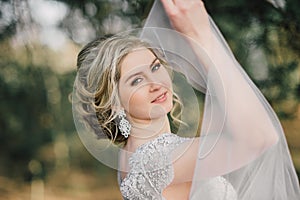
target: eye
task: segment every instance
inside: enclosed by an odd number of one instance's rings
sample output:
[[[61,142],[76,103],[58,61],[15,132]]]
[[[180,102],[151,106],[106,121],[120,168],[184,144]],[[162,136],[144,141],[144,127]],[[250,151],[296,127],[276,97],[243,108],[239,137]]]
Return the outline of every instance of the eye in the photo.
[[[135,78],[131,83],[132,86],[138,85],[143,79],[141,78]]]
[[[151,69],[152,72],[154,72],[158,70],[161,66],[161,64],[160,63],[156,63]]]

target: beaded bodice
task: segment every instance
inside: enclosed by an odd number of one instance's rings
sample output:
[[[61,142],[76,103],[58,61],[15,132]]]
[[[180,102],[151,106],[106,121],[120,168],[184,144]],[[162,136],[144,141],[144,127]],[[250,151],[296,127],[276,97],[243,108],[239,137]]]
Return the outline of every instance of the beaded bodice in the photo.
[[[136,200],[164,200],[162,195],[162,191],[170,184],[174,176],[173,168],[172,163],[171,153],[176,147],[191,139],[180,137],[171,133],[166,133],[159,136],[153,140],[142,145],[136,149],[129,159],[129,168],[130,170],[125,178],[119,182],[122,195],[125,199]],[[211,183],[216,183],[223,185],[225,179],[218,178],[218,179],[209,182],[208,186],[212,188]]]
[[[123,197],[131,200],[150,199],[163,199],[162,194],[163,189],[169,184],[170,184],[173,178],[173,171],[171,159],[170,155],[171,151],[175,149],[179,145],[184,142],[188,140],[188,138],[183,138],[171,133],[166,133],[159,136],[153,140],[142,145],[136,149],[129,159],[129,166],[130,170],[125,178],[121,181],[120,185],[120,189]]]

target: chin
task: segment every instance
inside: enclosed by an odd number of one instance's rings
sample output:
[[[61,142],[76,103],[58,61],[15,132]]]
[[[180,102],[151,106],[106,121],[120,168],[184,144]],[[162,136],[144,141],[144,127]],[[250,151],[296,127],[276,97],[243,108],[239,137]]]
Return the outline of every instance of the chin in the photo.
[[[152,119],[164,117],[172,110],[172,105],[168,106],[160,106],[159,108],[157,107],[152,109],[152,112],[150,114],[150,118]]]

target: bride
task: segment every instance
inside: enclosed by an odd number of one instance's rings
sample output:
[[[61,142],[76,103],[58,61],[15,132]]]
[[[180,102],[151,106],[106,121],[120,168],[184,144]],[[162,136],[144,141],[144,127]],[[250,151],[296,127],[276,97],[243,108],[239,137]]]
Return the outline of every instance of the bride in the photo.
[[[81,121],[100,138],[105,137],[120,147],[118,162],[120,190],[124,199],[169,199],[173,200],[194,199],[230,200],[239,199],[299,199],[299,186],[280,124],[274,112],[262,95],[236,61],[217,28],[207,13],[202,0],[162,0],[156,2],[139,37],[123,34],[98,39],[86,45],[78,55],[78,72],[75,82],[73,103],[75,122]],[[176,82],[172,83],[172,71],[181,72],[194,89],[205,93],[204,113],[201,122],[201,128],[195,131],[194,137],[185,137],[186,124],[182,116],[183,102],[191,96],[180,97],[175,91]],[[172,133],[171,128],[177,125],[177,134]],[[198,110],[198,104],[193,109]]]

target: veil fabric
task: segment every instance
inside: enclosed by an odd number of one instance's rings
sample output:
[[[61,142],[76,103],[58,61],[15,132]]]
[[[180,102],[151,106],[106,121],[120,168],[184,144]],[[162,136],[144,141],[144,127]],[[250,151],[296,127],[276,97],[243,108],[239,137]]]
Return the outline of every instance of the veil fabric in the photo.
[[[155,1],[140,36],[144,40],[148,41],[153,47],[162,49],[164,55],[175,71],[182,73],[193,88],[205,93],[204,113],[200,122],[201,128],[197,134],[200,135],[197,159],[192,180],[192,188],[190,194],[190,199],[218,199],[200,188],[208,181],[217,176],[223,176],[235,189],[238,199],[249,200],[269,199],[276,200],[300,200],[299,184],[287,145],[283,130],[275,113],[264,97],[238,63],[217,27],[210,17],[210,22],[215,46],[212,53],[208,53],[206,49],[191,39],[175,31],[172,27],[160,1]],[[186,147],[179,147],[173,155],[174,161],[184,152]],[[194,49],[190,48],[193,43]]]
[[[174,88],[184,88],[175,92],[182,98],[185,108],[183,114],[182,121],[186,122],[186,118],[191,117],[200,128],[180,126],[177,134],[184,137],[192,136],[191,143],[180,145],[171,153],[173,168],[180,167],[194,175],[190,177],[182,176],[180,182],[193,181],[189,199],[206,200],[227,199],[226,189],[217,196],[206,188],[207,183],[214,183],[215,177],[222,177],[233,187],[237,195],[237,199],[246,200],[300,200],[299,184],[281,125],[275,113],[264,97],[238,63],[214,22],[210,18],[210,24],[212,32],[213,50],[209,51],[191,39],[181,34],[173,29],[160,1],[155,1],[150,13],[142,30],[130,31],[122,34],[135,35],[148,42],[154,49],[158,49],[164,54],[165,58],[174,71],[182,73],[188,83],[173,77]],[[81,116],[85,111],[81,102],[93,102],[94,96],[82,97],[78,95],[80,88],[85,86],[80,84],[75,84],[72,97],[73,115],[79,137],[90,153],[102,163],[114,169],[127,172],[127,168],[119,165],[118,158],[120,154],[126,154],[125,150],[114,144],[105,136],[99,125],[95,110],[89,111],[89,115]],[[205,94],[203,117],[199,114],[199,106],[193,88]],[[195,165],[190,165],[183,162],[186,156],[195,160]],[[76,76],[76,80],[85,79],[85,74]],[[283,5],[274,0],[275,5]],[[191,151],[195,145],[196,149]]]

